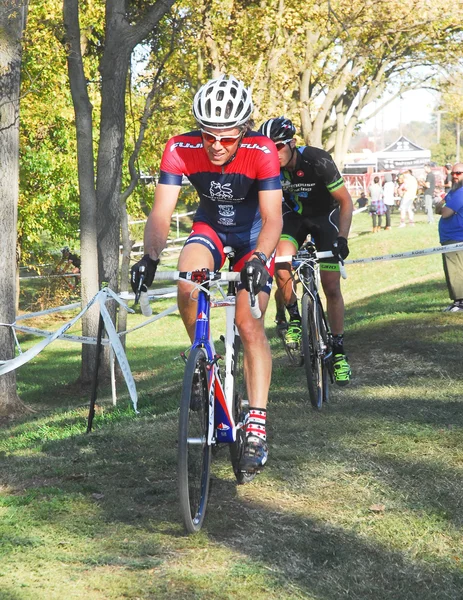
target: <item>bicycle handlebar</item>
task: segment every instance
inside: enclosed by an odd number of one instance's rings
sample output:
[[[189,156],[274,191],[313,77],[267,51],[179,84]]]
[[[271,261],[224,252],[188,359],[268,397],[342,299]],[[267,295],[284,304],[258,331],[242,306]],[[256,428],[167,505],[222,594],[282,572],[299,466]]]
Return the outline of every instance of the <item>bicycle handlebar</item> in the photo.
[[[175,281],[181,279],[195,283],[191,278],[192,272],[182,271],[161,271],[156,273],[155,280]],[[215,272],[210,271],[208,281],[216,282],[220,281],[235,282],[239,282],[241,277],[239,272],[229,272],[225,271]],[[139,302],[142,314],[145,316],[151,316],[152,312],[151,306],[149,302],[148,292],[140,291],[139,298]],[[260,318],[262,313],[255,295],[252,291],[249,296],[251,313],[254,319]],[[139,289],[142,288],[140,284]],[[137,297],[135,299],[137,302]]]
[[[275,259],[275,264],[280,263],[289,262],[291,263],[296,257],[296,255],[286,255],[284,256],[280,256]],[[324,251],[320,252],[316,251],[316,259],[329,258],[334,257],[333,251]],[[341,275],[343,279],[347,279],[347,272],[344,265],[344,261],[339,258],[339,266]]]

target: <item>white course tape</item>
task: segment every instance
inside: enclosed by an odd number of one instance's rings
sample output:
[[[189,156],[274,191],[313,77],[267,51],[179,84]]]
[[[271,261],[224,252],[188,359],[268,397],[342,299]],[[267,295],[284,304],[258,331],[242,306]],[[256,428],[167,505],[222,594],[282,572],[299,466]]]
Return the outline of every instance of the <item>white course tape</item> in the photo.
[[[29,313],[22,315],[16,317],[16,321],[23,320],[35,317],[53,313],[54,312],[60,312],[77,308],[81,306],[80,302],[71,304],[63,306],[51,308],[46,310],[33,313]]]
[[[130,333],[147,325],[164,317],[178,310],[177,305],[173,305],[167,309],[151,318],[136,326],[129,330],[122,332],[117,335],[121,336]]]
[[[91,337],[74,335],[65,334],[60,336],[60,339],[67,341],[74,342],[96,345],[97,341],[96,338]],[[19,331],[25,333],[30,333],[38,336],[47,337],[50,335],[50,332],[45,330],[29,327],[13,325],[14,330]],[[103,339],[102,342],[103,345],[108,345],[109,343],[107,339]]]
[[[64,334],[67,330],[71,328],[93,304],[98,299],[101,292],[98,292],[85,308],[82,309],[77,316],[72,319],[55,332],[51,334],[46,338],[19,356],[4,362],[0,367],[0,375],[5,374],[23,365],[39,354],[44,348]]]
[[[358,214],[367,210],[368,206],[364,206],[364,207],[357,209],[353,210],[352,215]]]
[[[6,361],[0,361],[0,375],[5,374],[23,365],[39,354],[42,350],[52,342],[59,338],[67,338],[73,341],[84,341],[87,343],[96,343],[96,340],[79,336],[64,336],[65,332],[70,329],[98,299],[100,306],[100,310],[105,326],[108,337],[108,340],[102,340],[102,343],[111,345],[117,358],[129,392],[135,412],[138,413],[137,406],[138,399],[134,380],[122,345],[120,340],[105,304],[106,300],[112,298],[126,310],[133,313],[134,311],[125,305],[118,296],[110,288],[103,288],[94,297],[85,308],[82,309],[73,319],[51,334],[42,330],[35,330],[37,334],[47,336],[43,340],[25,352],[14,358]],[[24,330],[34,333],[33,328],[17,327],[13,323],[12,328]],[[23,318],[29,318],[33,315],[29,314]],[[57,309],[53,309],[44,313],[51,312]]]
[[[105,288],[98,293],[105,296],[100,301],[100,307],[101,315],[103,319],[111,347],[117,359],[125,380],[132,402],[135,411],[138,415],[137,403],[138,399],[135,383],[133,377],[124,349],[105,304],[106,299],[110,296],[115,300],[124,308],[131,312],[135,312],[128,308],[110,288]]]
[[[463,250],[463,242],[459,242],[459,243],[424,249],[380,256],[359,259],[345,260],[345,264],[355,264],[388,260],[392,260],[415,257],[438,253],[445,253]]]

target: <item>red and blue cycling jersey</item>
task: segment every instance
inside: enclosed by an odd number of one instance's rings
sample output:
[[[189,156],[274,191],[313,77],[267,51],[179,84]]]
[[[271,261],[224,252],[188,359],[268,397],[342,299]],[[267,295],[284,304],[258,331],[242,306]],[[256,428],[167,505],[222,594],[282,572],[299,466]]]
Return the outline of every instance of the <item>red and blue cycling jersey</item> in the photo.
[[[259,209],[258,195],[260,191],[281,189],[279,160],[275,145],[267,138],[256,132],[248,131],[243,138],[233,160],[228,165],[216,166],[211,163],[203,146],[201,132],[198,130],[172,137],[167,143],[161,161],[159,184],[181,185],[183,175],[187,176],[199,195],[200,202],[193,221],[205,223],[218,233],[239,233],[259,229],[261,219]]]

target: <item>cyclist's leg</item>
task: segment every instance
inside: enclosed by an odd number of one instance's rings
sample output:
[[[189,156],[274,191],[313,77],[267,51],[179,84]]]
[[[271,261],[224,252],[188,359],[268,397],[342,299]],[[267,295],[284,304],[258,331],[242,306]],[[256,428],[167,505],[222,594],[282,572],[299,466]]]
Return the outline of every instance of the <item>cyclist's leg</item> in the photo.
[[[248,292],[242,289],[238,291],[236,302],[236,322],[243,346],[244,360],[244,369],[249,402],[249,411],[246,426],[246,441],[240,466],[241,470],[253,473],[262,469],[267,461],[268,451],[266,440],[266,412],[272,369],[272,360],[270,348],[265,332],[264,323],[264,317],[269,299],[269,294],[264,292],[257,294],[262,314],[261,319],[254,319],[251,314],[249,305]]]
[[[235,322],[239,332],[243,349],[244,370],[249,403],[249,410],[246,422],[246,439],[240,469],[249,473],[259,471],[265,465],[268,455],[268,449],[266,441],[266,410],[272,370],[272,360],[270,348],[265,332],[264,319],[269,300],[274,264],[274,255],[267,262],[267,268],[269,272],[269,282],[257,296],[262,314],[261,318],[255,320],[251,315],[248,292],[241,286],[237,293],[236,302]],[[234,271],[240,271],[253,252],[260,229],[260,223],[249,232],[243,236],[237,233],[229,243],[237,250]]]
[[[296,295],[293,288],[293,281],[291,275],[291,262],[287,262],[283,263],[275,263],[275,276],[277,287],[280,292],[282,300],[285,306],[293,304],[296,300]],[[297,251],[297,243],[295,239],[288,236],[286,236],[281,238],[277,248],[277,258],[281,256],[294,255]]]
[[[294,282],[291,275],[291,265],[289,261],[284,263],[276,263],[276,278],[279,294],[280,292],[283,304],[283,311],[285,308],[289,316],[289,321],[285,335],[285,342],[290,348],[297,349],[300,341],[301,331],[301,320],[297,298],[294,289]],[[288,236],[280,240],[277,249],[277,256],[286,256],[295,254],[299,245],[295,239]]]
[[[321,282],[326,298],[328,320],[333,339],[333,348],[335,380],[339,385],[344,385],[350,382],[351,372],[344,349],[344,302],[341,289],[339,264],[336,258],[323,259],[320,265],[320,274]],[[331,250],[338,233],[339,208],[328,215],[314,219],[319,228],[314,235],[315,244],[319,251]]]
[[[195,223],[191,233],[182,250],[178,262],[178,271],[191,271],[206,268],[212,270],[217,270],[223,265],[223,245],[219,237],[210,227],[203,223]],[[196,303],[192,302],[192,285],[184,281],[179,281],[178,285],[177,300],[180,314],[184,323],[190,338],[193,342],[194,337],[196,317]]]

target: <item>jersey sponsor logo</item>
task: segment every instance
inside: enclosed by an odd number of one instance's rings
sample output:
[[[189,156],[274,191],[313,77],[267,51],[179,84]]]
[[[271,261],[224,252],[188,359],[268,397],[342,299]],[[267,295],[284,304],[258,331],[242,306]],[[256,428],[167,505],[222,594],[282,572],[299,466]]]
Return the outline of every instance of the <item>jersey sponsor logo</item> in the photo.
[[[242,143],[240,147],[243,148],[260,150],[266,154],[270,154],[271,152],[269,148],[266,145],[262,146],[256,143],[252,144],[246,143]]]
[[[218,219],[218,223],[225,226],[231,226],[236,225],[236,224],[233,218],[230,218],[222,217]]]
[[[212,181],[210,187],[210,196],[212,200],[233,200],[233,191],[230,189],[231,183],[222,184],[218,182]]]
[[[235,209],[233,205],[218,205],[219,214],[224,217],[234,217],[235,213]]]
[[[185,148],[198,149],[203,147],[202,141],[197,144],[194,144],[182,142],[176,142],[171,145],[170,149],[171,153],[176,147]]]
[[[302,192],[308,192],[312,191],[316,184],[307,182],[302,183],[292,183],[286,180],[281,181],[283,192],[288,191],[299,193]]]

